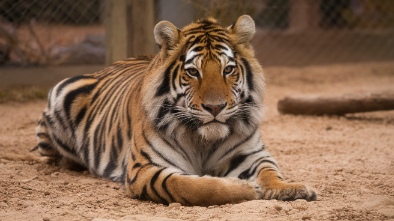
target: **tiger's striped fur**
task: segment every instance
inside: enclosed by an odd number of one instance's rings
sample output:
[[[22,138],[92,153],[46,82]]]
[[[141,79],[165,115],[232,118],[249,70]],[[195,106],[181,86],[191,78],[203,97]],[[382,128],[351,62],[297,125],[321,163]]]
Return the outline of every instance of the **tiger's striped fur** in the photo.
[[[99,72],[65,79],[56,85],[49,93],[48,104],[37,126],[38,151],[43,155],[59,159],[65,159],[86,167],[90,172],[98,176],[125,183],[127,194],[132,197],[166,204],[178,202],[184,205],[209,205],[241,202],[246,200],[261,199],[293,199],[304,198],[310,200],[317,198],[314,190],[302,184],[291,184],[284,181],[275,161],[265,148],[260,131],[263,108],[264,78],[262,69],[255,57],[250,42],[255,32],[254,21],[248,16],[241,16],[234,25],[226,28],[221,26],[212,18],[197,21],[179,30],[169,22],[163,21],[157,24],[154,31],[156,41],[161,49],[157,56],[126,59],[116,63]]]

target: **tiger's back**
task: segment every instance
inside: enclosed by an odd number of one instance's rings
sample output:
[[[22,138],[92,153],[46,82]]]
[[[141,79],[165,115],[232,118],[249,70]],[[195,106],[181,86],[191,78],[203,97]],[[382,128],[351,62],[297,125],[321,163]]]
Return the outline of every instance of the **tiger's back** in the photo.
[[[59,82],[49,93],[47,106],[40,119],[36,131],[38,142],[37,148],[41,155],[53,157],[57,160],[66,160],[70,163],[77,163],[96,175],[118,181],[123,181],[127,164],[131,137],[132,132],[130,115],[132,106],[131,102],[133,96],[138,96],[144,72],[151,60],[150,56],[123,60],[96,73],[72,77]]]

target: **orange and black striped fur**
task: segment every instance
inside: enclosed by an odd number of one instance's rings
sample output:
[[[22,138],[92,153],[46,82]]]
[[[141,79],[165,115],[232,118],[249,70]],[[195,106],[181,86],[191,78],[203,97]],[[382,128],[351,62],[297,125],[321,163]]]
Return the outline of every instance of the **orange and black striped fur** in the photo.
[[[276,162],[265,148],[260,131],[262,118],[264,83],[263,71],[255,57],[250,43],[255,32],[255,25],[251,17],[245,15],[240,17],[235,24],[229,27],[223,27],[211,18],[197,21],[179,30],[171,22],[163,21],[157,24],[154,30],[155,41],[160,45],[160,52],[154,57],[133,58],[120,61],[96,73],[69,78],[58,83],[49,93],[48,104],[37,126],[38,150],[42,155],[73,162],[86,168],[95,175],[124,183],[128,195],[132,197],[166,204],[178,202],[184,205],[209,205],[233,203],[257,199],[277,199],[286,200],[302,198],[312,200],[317,197],[314,190],[303,184],[286,183],[283,179]]]

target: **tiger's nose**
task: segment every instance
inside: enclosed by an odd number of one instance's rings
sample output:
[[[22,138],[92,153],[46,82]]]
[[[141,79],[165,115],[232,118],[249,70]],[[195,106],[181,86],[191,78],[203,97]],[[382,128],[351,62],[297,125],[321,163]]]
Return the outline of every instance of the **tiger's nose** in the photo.
[[[221,104],[201,104],[204,109],[210,113],[215,117],[226,107],[227,103],[223,103]]]

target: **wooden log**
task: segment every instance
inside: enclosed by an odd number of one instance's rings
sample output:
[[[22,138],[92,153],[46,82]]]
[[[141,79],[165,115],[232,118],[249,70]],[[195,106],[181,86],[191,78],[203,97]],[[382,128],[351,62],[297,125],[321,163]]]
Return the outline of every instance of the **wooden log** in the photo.
[[[339,96],[327,97],[314,95],[304,96],[298,96],[286,97],[278,101],[278,111],[283,114],[310,115],[342,115],[350,113],[389,110],[394,110],[394,92],[383,92],[381,93],[355,94],[351,94]]]

